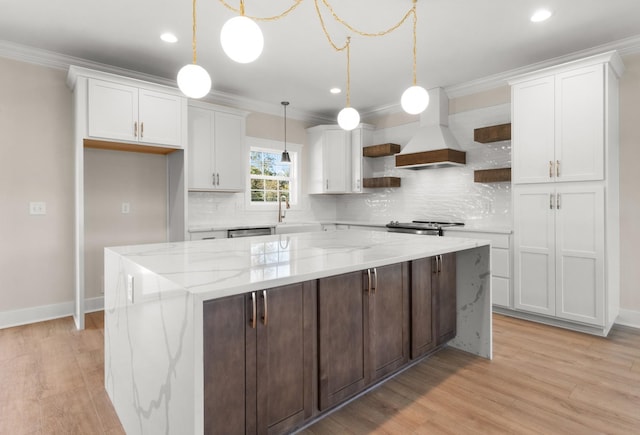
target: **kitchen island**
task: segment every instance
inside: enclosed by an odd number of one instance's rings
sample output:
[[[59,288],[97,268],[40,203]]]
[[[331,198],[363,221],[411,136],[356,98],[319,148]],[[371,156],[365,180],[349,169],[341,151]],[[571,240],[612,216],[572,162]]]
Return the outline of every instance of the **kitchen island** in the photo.
[[[300,412],[290,411],[293,427],[282,421],[268,426],[269,432],[285,432],[302,424],[361,392],[437,347],[438,317],[416,311],[417,283],[430,280],[449,267],[453,272],[453,327],[446,338],[448,345],[490,359],[492,354],[490,270],[490,247],[487,241],[458,238],[429,237],[380,232],[350,230],[132,246],[105,249],[105,388],[127,433],[171,434],[212,433],[212,418],[220,433],[266,432],[273,409],[263,412],[263,403],[287,406],[287,399],[267,396],[261,379],[267,377],[274,384],[273,370],[290,386],[299,381],[300,389]],[[381,317],[393,305],[384,299],[387,288],[397,288],[401,299],[398,310],[404,326],[397,328],[404,345],[388,342],[376,347],[375,337],[394,330],[393,322],[380,322]],[[361,347],[364,359],[359,367],[363,378],[350,382],[339,356]],[[300,349],[300,364],[284,367],[297,358],[264,351],[266,341],[276,347],[279,342],[267,328],[277,331],[279,327],[288,332],[280,341],[281,349]],[[421,350],[417,341],[422,332],[414,329],[420,322],[430,328],[434,324],[434,343]],[[404,360],[379,363],[385,356],[375,350],[396,348]],[[336,340],[330,334],[333,326],[347,347],[331,349]],[[234,369],[241,374],[241,390],[232,381]],[[353,301],[364,304],[352,312],[348,312]],[[443,299],[434,298],[434,306],[447,306]],[[342,330],[340,312],[349,318]],[[290,306],[301,307],[297,318]],[[351,327],[357,333],[352,339],[347,336]],[[239,414],[244,421],[235,422],[233,414]],[[343,381],[351,383],[345,387],[334,385]],[[277,316],[289,318],[289,324]],[[454,260],[448,267],[447,258]]]

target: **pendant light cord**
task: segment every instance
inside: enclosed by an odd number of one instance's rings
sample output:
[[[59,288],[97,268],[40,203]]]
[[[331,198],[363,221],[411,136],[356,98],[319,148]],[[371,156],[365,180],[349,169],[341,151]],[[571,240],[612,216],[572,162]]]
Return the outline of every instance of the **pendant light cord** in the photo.
[[[417,21],[416,4],[417,0],[413,0],[413,5],[412,9],[413,15],[413,85],[416,86],[417,84],[417,38],[416,33],[417,35]]]
[[[197,64],[196,36],[196,32],[197,28],[196,21],[197,23],[196,10],[196,0],[193,0],[192,13],[192,44],[193,60],[193,64]]]
[[[346,103],[346,107],[350,107],[350,43],[351,39],[350,35],[347,39],[346,47],[347,53],[347,88]]]

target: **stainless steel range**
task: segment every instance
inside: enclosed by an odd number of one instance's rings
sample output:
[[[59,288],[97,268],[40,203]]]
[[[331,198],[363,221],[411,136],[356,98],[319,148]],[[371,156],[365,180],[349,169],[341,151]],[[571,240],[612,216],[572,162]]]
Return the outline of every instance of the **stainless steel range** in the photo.
[[[428,235],[443,236],[443,228],[455,226],[464,226],[464,223],[454,222],[443,222],[420,220],[415,220],[411,222],[404,222],[392,221],[386,225],[389,232],[398,232],[422,235]]]

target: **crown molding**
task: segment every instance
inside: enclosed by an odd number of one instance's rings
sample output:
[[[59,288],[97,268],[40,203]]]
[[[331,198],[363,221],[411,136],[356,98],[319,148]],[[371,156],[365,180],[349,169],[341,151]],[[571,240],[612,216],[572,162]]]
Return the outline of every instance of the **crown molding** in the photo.
[[[168,79],[136,71],[126,69],[46,50],[19,44],[4,40],[0,40],[0,57],[63,71],[68,71],[71,66],[75,66],[144,81],[177,89],[175,80]],[[211,103],[238,109],[269,114],[276,116],[281,116],[282,110],[280,103],[268,103],[219,91],[212,90],[207,96],[200,100]],[[335,120],[310,112],[292,108],[287,111],[288,118],[310,123],[320,123],[335,122]]]

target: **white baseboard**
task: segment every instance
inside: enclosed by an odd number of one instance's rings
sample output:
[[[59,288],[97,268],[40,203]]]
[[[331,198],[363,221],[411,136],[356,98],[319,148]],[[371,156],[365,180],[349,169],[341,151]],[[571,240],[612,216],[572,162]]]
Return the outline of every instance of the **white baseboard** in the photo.
[[[622,325],[635,328],[640,329],[640,311],[628,310],[624,309],[620,309],[619,314],[614,324]]]
[[[65,302],[63,303],[33,307],[10,311],[0,312],[0,329],[55,319],[74,315],[74,302]],[[97,297],[85,300],[85,312],[91,312],[103,310],[104,304],[104,297]]]

